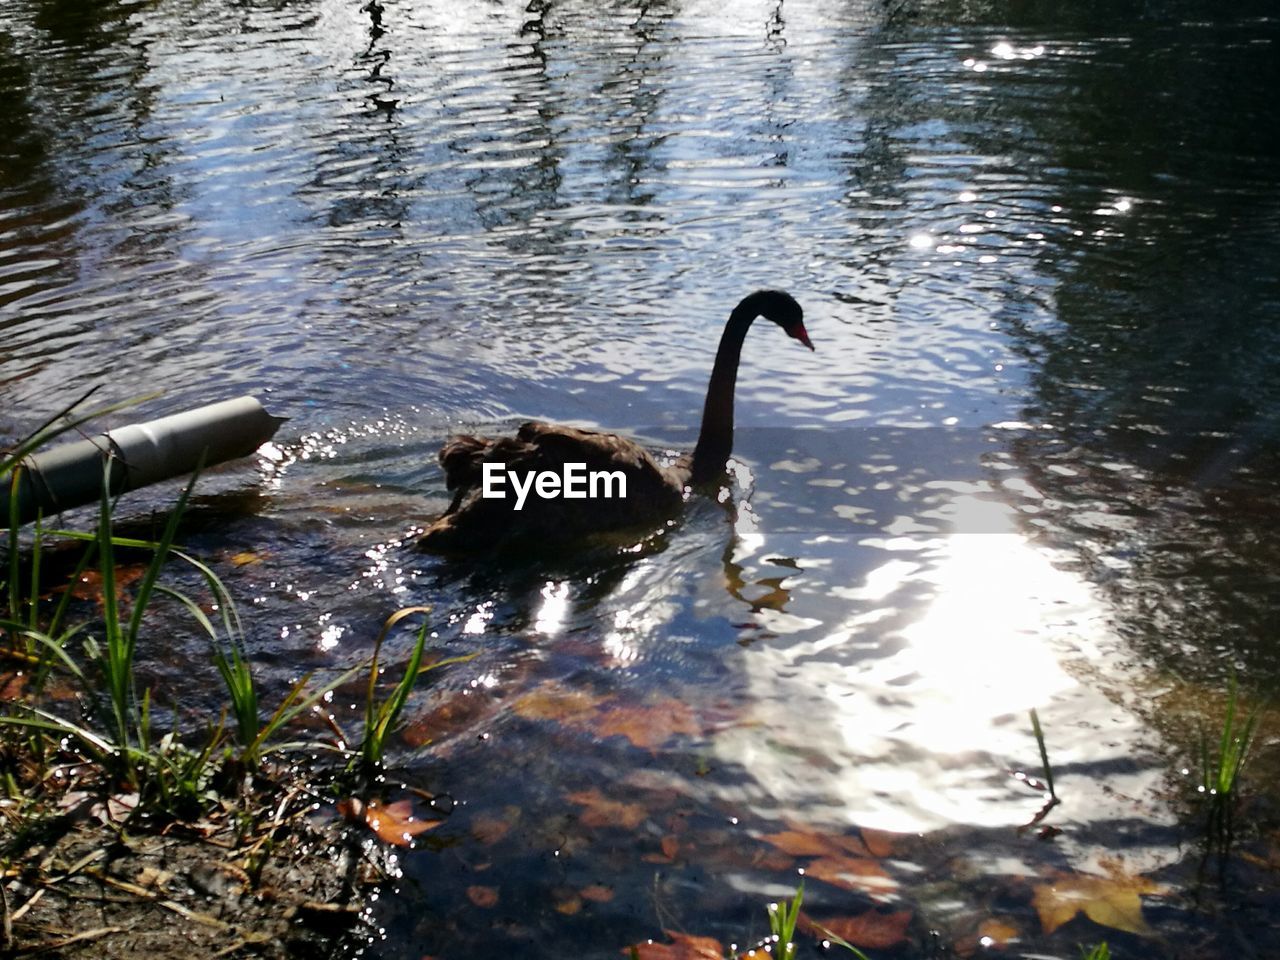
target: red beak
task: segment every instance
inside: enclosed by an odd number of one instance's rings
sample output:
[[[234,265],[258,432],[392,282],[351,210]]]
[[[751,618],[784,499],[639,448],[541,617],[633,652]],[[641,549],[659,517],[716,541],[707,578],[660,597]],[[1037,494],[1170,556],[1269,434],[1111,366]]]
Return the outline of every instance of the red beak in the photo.
[[[790,336],[798,340],[812,351],[814,350],[813,345],[802,322],[787,330]]]

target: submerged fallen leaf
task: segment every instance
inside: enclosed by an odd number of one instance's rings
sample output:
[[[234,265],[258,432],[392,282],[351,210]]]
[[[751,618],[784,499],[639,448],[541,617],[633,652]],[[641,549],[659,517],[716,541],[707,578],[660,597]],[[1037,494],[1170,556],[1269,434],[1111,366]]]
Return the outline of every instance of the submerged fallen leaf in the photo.
[[[249,551],[234,554],[230,559],[231,564],[237,567],[260,563],[262,558],[257,554]]]
[[[674,943],[668,944],[660,944],[650,941],[625,948],[621,952],[626,956],[638,956],[640,960],[723,960],[725,951],[719,942],[713,938],[695,936],[669,931],[665,931]]]
[[[593,884],[585,887],[578,891],[579,895],[585,900],[600,903],[605,903],[611,901],[614,896],[613,890],[609,887],[597,884]]]
[[[553,891],[553,909],[566,916],[573,916],[580,912],[583,906],[582,898],[573,890],[562,889]]]
[[[372,800],[366,803],[355,796],[338,802],[336,806],[338,812],[352,822],[365,824],[385,842],[400,846],[409,846],[414,836],[441,825],[441,820],[420,820],[413,816],[412,802],[407,799],[385,804],[378,800]]]
[[[425,712],[408,720],[399,734],[406,744],[412,747],[418,747],[437,742],[460,732],[477,735],[485,714],[495,708],[492,700],[470,689],[461,689],[447,692],[439,696],[439,701]]]
[[[614,826],[630,829],[638,828],[648,817],[648,811],[642,804],[609,800],[598,789],[594,788],[569,794],[565,797],[571,802],[586,807],[579,818],[584,825],[596,828]]]
[[[872,853],[860,837],[840,834],[831,834],[792,828],[773,834],[764,835],[761,839],[783,852],[796,857],[804,856],[825,857],[830,855],[841,856],[841,851],[859,857],[868,857]]]
[[[896,839],[899,835],[873,828],[864,827],[860,829],[861,838],[869,853],[875,858],[882,859],[890,856],[894,853]]]
[[[473,818],[471,826],[471,833],[477,840],[486,845],[491,845],[497,842],[505,836],[520,817],[521,811],[519,807],[511,805],[504,808],[501,812],[479,814]]]
[[[1110,876],[1078,874],[1062,875],[1050,882],[1036,885],[1032,902],[1040,917],[1045,933],[1050,934],[1080,913],[1102,926],[1137,934],[1149,934],[1150,930],[1142,916],[1141,895],[1159,893],[1162,888],[1154,882],[1142,876],[1125,873],[1118,864],[1110,869]]]
[[[512,707],[513,711],[522,718],[533,720],[547,720],[566,722],[579,718],[593,710],[599,702],[597,698],[584,691],[563,689],[555,684],[547,683],[516,700]]]
[[[831,851],[831,846],[826,839],[818,835],[792,830],[787,830],[774,834],[764,835],[761,839],[790,856],[805,856],[822,857]]]
[[[83,572],[77,580],[71,582],[66,588],[75,599],[104,603],[105,598],[102,573],[96,570],[88,570]],[[125,587],[143,577],[149,566],[145,564],[133,564],[131,565],[118,565],[113,569],[116,601],[122,600],[125,595]]]
[[[834,935],[858,947],[873,948],[889,948],[905,942],[907,928],[912,918],[912,912],[908,910],[885,913],[873,908],[855,916],[831,918],[819,921],[802,917],[801,929],[810,929],[820,935]]]
[[[466,892],[469,900],[477,907],[487,909],[496,906],[499,900],[499,892],[497,887],[474,885],[468,887]]]
[[[663,853],[669,860],[674,861],[679,851],[679,841],[676,836],[669,834],[663,836],[660,842],[660,846]]]
[[[1017,940],[1021,937],[1021,931],[1009,921],[996,918],[987,918],[980,924],[977,934],[980,944],[985,947],[993,946],[1004,947]]]
[[[960,937],[952,945],[952,949],[956,956],[965,960],[973,957],[990,955],[991,950],[1003,950],[1021,939],[1021,930],[1009,920],[998,918],[987,918],[982,921],[976,930]]]
[[[861,890],[876,893],[883,893],[896,889],[897,885],[879,863],[867,858],[848,856],[829,856],[814,861],[805,868],[806,875],[849,891]]]
[[[658,704],[634,706],[616,706],[603,712],[595,726],[596,731],[600,737],[622,736],[641,749],[655,750],[678,734],[695,736],[701,733],[701,728],[692,709],[682,702],[674,699],[668,699]]]

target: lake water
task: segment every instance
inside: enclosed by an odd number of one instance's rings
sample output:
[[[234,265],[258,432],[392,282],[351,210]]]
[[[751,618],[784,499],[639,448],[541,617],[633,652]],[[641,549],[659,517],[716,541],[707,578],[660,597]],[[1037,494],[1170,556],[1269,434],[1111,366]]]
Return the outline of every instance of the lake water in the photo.
[[[1104,939],[1119,958],[1280,956],[1275,725],[1265,711],[1237,844],[1227,858],[1206,857],[1194,790],[1201,730],[1220,724],[1232,675],[1252,707],[1280,680],[1280,20],[1266,3],[727,2],[172,0],[130,3],[6,0],[0,22],[0,438],[13,439],[95,384],[103,401],[163,390],[136,413],[147,418],[250,392],[290,419],[263,457],[206,476],[186,538],[222,573],[238,600],[270,702],[302,673],[357,664],[397,606],[432,604],[433,650],[475,658],[429,674],[409,705],[394,759],[400,776],[453,809],[374,905],[370,958],[607,957],[669,929],[748,946],[767,933],[763,905],[805,883],[806,909],[881,957],[1069,957]],[[735,481],[724,503],[697,501],[658,543],[508,564],[444,562],[405,545],[448,502],[434,452],[452,431],[508,429],[530,417],[600,426],[674,449],[691,446],[719,329],[737,299],[760,286],[788,289],[804,306],[814,354],[761,323],[748,338],[739,380]],[[175,616],[146,665],[151,681],[187,701],[214,702],[203,642]],[[1043,804],[1029,709],[1038,710],[1061,804],[1025,831]],[[172,499],[163,487],[123,501],[121,518],[140,520]],[[334,715],[354,727],[358,709],[339,695]]]

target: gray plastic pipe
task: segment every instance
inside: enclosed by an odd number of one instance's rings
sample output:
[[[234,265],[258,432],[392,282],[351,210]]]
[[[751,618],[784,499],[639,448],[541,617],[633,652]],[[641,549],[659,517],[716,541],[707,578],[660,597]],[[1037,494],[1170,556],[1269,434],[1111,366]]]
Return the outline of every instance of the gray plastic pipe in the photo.
[[[93,438],[67,444],[27,456],[18,465],[17,510],[20,525],[33,521],[41,510],[46,515],[91,503],[100,499],[106,470],[110,470],[109,490],[114,495],[193,472],[203,463],[204,468],[247,455],[272,438],[285,418],[270,415],[254,397],[245,396],[143,423],[126,426]],[[10,513],[0,514],[0,528],[8,524]]]

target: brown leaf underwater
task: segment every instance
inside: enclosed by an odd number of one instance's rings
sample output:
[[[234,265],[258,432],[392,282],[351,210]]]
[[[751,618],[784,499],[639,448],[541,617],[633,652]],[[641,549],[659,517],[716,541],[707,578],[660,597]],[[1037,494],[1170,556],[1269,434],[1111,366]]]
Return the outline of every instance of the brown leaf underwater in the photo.
[[[830,856],[814,861],[805,868],[806,875],[846,890],[886,894],[896,889],[897,884],[877,861],[865,858],[848,856]]]
[[[496,906],[499,901],[499,892],[497,888],[492,886],[472,885],[467,888],[466,893],[469,900],[477,907],[487,909]]]
[[[668,699],[657,704],[632,706],[624,705],[615,706],[603,712],[595,725],[595,731],[602,739],[614,736],[623,736],[637,747],[654,751],[678,734],[695,736],[701,733],[701,728],[692,709],[682,702],[674,699]]]
[[[1151,932],[1142,915],[1141,895],[1161,893],[1163,889],[1160,885],[1142,876],[1127,873],[1119,863],[1103,864],[1110,873],[1107,877],[1093,874],[1063,874],[1050,881],[1034,885],[1033,905],[1039,915],[1045,933],[1050,934],[1081,913],[1101,926],[1141,935]]]
[[[816,920],[805,918],[808,924],[802,923],[802,928],[811,928],[814,933],[820,936],[828,932],[856,946],[871,949],[889,948],[905,942],[907,938],[907,928],[914,914],[909,910],[885,913],[873,908],[857,915]]]
[[[648,817],[648,809],[638,803],[630,803],[608,799],[597,788],[593,787],[585,791],[580,791],[566,795],[566,799],[575,804],[586,807],[580,815],[580,820],[584,825],[598,828],[615,826],[633,830],[640,826]]]

